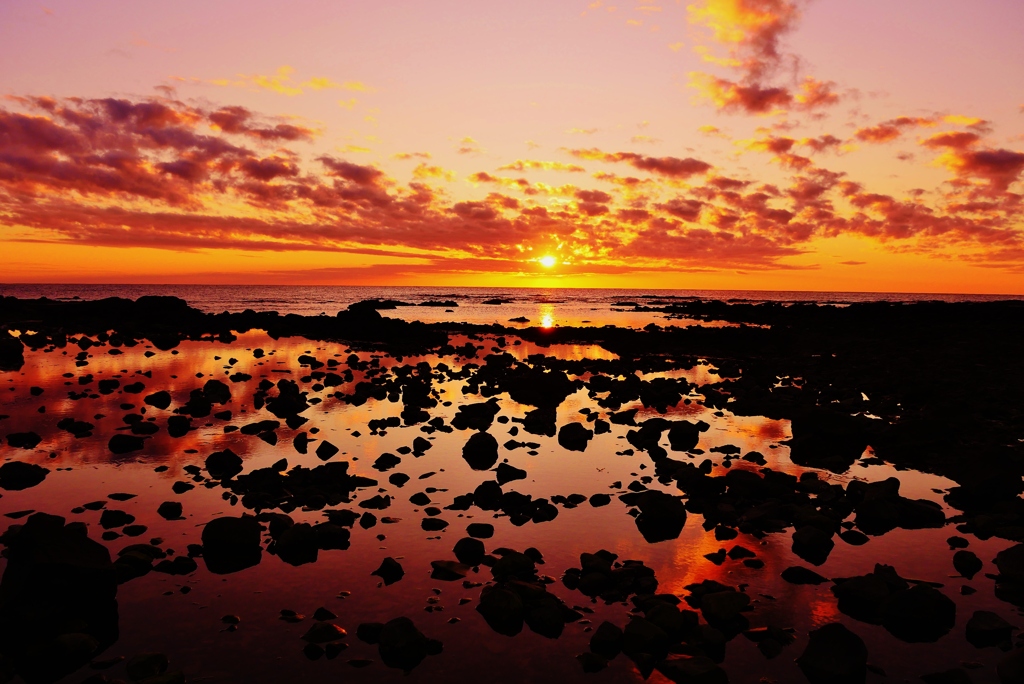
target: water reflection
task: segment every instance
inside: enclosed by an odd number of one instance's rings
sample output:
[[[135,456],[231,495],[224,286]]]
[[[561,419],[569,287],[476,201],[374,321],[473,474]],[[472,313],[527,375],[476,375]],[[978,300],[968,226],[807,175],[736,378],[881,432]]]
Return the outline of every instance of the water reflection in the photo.
[[[903,645],[882,629],[845,619],[827,585],[794,585],[780,580],[781,571],[807,562],[792,551],[792,530],[767,534],[718,520],[732,513],[723,510],[690,511],[678,537],[651,544],[618,496],[650,491],[680,494],[677,480],[660,477],[666,463],[640,450],[628,438],[635,425],[613,422],[581,379],[552,413],[556,426],[576,423],[594,433],[582,451],[565,449],[557,435],[527,431],[535,406],[513,402],[507,390],[494,395],[500,409],[486,430],[496,441],[500,472],[524,478],[504,481],[500,496],[513,492],[550,503],[556,515],[520,522],[503,498],[493,508],[478,491],[496,473],[472,471],[461,456],[471,431],[452,429],[460,406],[485,400],[467,392],[467,382],[489,353],[527,362],[534,353],[571,361],[617,358],[589,344],[543,347],[515,339],[453,338],[458,354],[397,358],[296,338],[271,339],[255,330],[230,343],[184,342],[172,353],[141,345],[112,354],[104,345],[88,349],[83,366],[76,365],[77,348],[28,353],[24,372],[5,375],[0,413],[2,434],[36,432],[42,440],[35,449],[2,448],[3,459],[36,464],[50,470],[38,486],[4,491],[0,507],[10,526],[25,522],[26,510],[66,515],[114,557],[135,543],[159,548],[184,574],[151,571],[118,588],[120,639],[98,658],[157,650],[171,654],[174,668],[209,681],[399,681],[401,669],[384,668],[380,646],[349,635],[310,663],[302,639],[320,606],[341,617],[330,621],[354,635],[360,624],[412,617],[416,630],[444,642],[444,652],[417,664],[414,675],[429,680],[465,678],[467,671],[501,682],[584,678],[574,655],[587,650],[593,629],[605,620],[624,626],[633,604],[606,603],[569,588],[558,580],[582,555],[606,549],[621,560],[639,560],[657,576],[659,593],[688,597],[687,587],[708,580],[745,589],[754,610],[744,614],[752,627],[785,627],[797,630],[785,657],[768,660],[742,636],[723,645],[731,681],[803,681],[792,660],[804,647],[807,632],[823,623],[842,619],[867,641],[873,659],[894,677],[918,677],[908,661],[949,663],[969,657],[990,666],[996,650],[976,651],[955,630],[935,644]],[[763,468],[794,477],[815,471],[792,464],[786,443],[793,435],[790,421],[715,411],[693,390],[663,413],[639,400],[626,400],[616,412],[635,411],[634,423],[660,419],[707,423],[696,450],[673,451],[667,433],[655,442],[674,460],[714,478],[742,471],[760,478]],[[448,570],[466,577],[453,581],[438,580],[431,561],[452,561],[455,542],[466,536],[468,523],[494,525],[494,537],[481,540],[495,561],[499,549],[541,551],[536,580],[558,601],[582,616],[562,623],[557,640],[527,628],[513,638],[495,634],[476,609],[481,586],[497,577],[486,563]],[[828,559],[814,570],[829,578],[871,573],[876,562],[894,563],[902,576],[942,582],[963,617],[979,608],[1009,614],[982,574],[950,581],[949,529],[895,530],[855,546],[838,539]],[[209,520],[258,514],[262,529],[255,546],[267,550],[224,577],[208,572],[209,557],[194,569],[183,561],[201,552]],[[865,460],[841,475],[818,473],[823,482],[844,485],[856,478],[875,483],[897,475],[903,497],[939,501],[950,481]],[[167,420],[212,378],[230,387],[230,399],[205,416],[192,416],[189,432],[172,438]],[[261,391],[272,398],[279,380],[295,382],[310,404],[294,428],[256,405]],[[260,485],[213,477],[205,459],[225,449],[239,455],[243,474],[260,473]],[[155,424],[142,449],[126,454],[111,454],[108,441],[142,422]],[[722,380],[709,366],[698,365],[638,379],[684,379],[697,387]],[[638,667],[624,656],[612,660],[602,675],[610,681],[640,681]],[[414,384],[399,378],[430,377],[414,407],[429,406],[429,420],[408,420]],[[387,586],[371,575],[388,556],[405,568],[402,580]],[[361,479],[348,490],[337,467],[324,468],[318,446],[330,442],[339,451],[325,462],[348,464],[343,477]],[[1008,542],[970,538],[971,549],[987,561]],[[92,424],[91,436],[77,436],[55,426],[65,418]],[[299,477],[295,467],[331,473],[333,489]],[[166,410],[145,403],[157,391],[168,391],[172,404]],[[155,512],[167,501],[182,504],[182,515],[168,518]],[[120,511],[133,523],[103,525],[104,511]],[[284,547],[313,552],[317,561],[298,564]],[[322,542],[326,534],[347,530],[349,547]],[[555,325],[555,304],[540,304],[540,319]],[[294,623],[278,619],[283,608],[309,617]],[[276,419],[278,427],[255,432],[239,428]],[[258,499],[273,486],[282,485],[284,499]],[[740,545],[753,557],[717,555]],[[237,629],[228,632],[222,616],[239,616]],[[958,595],[960,584],[982,589],[975,594]],[[591,505],[592,496],[608,495],[609,503]]]

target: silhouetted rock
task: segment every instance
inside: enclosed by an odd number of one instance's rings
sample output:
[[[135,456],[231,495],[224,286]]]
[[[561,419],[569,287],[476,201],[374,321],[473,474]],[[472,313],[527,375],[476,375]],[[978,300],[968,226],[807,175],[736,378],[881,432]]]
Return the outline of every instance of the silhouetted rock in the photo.
[[[256,565],[261,561],[262,551],[260,544],[261,527],[254,517],[221,517],[209,521],[204,528],[202,534],[203,557],[208,570],[215,574],[230,574]]]
[[[123,454],[141,450],[145,445],[144,439],[138,436],[125,434],[116,434],[109,439],[108,447],[111,452],[115,454]]]
[[[796,662],[811,684],[863,684],[866,678],[867,667],[867,649],[862,639],[839,623],[830,623],[816,630],[811,631],[806,649]]]
[[[44,467],[34,464],[17,461],[10,461],[0,465],[0,488],[10,491],[17,491],[27,489],[42,483],[50,471]]]
[[[53,682],[74,671],[118,639],[118,623],[116,574],[107,548],[88,538],[86,526],[78,522],[66,525],[62,517],[37,513],[28,517],[23,525],[8,530],[2,539],[6,545],[7,564],[0,586],[0,650],[11,668],[30,684]]]
[[[475,470],[486,470],[494,466],[498,458],[498,445],[496,439],[487,432],[478,432],[471,435],[463,447],[462,452],[463,459]]]
[[[225,449],[222,451],[214,452],[206,459],[205,464],[207,470],[211,477],[218,480],[230,478],[243,471],[243,464],[242,459],[229,449]]]
[[[563,426],[558,432],[558,444],[569,451],[585,451],[589,442],[595,434],[580,423],[570,423]]]
[[[380,577],[385,585],[390,585],[402,579],[405,573],[400,563],[390,556],[383,559],[379,568],[370,574]]]

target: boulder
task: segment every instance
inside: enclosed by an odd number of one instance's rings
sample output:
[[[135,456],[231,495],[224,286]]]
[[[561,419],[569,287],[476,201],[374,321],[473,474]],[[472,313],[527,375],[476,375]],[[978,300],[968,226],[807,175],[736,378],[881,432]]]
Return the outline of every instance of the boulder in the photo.
[[[796,659],[798,665],[811,684],[863,684],[866,678],[867,668],[867,649],[862,639],[839,623],[831,623],[810,632],[807,647],[801,656]]]
[[[245,516],[240,518],[232,517],[224,517],[213,519],[205,525],[202,535],[203,558],[209,571],[215,574],[229,574],[259,564],[263,552],[260,545],[261,527],[254,517]]]

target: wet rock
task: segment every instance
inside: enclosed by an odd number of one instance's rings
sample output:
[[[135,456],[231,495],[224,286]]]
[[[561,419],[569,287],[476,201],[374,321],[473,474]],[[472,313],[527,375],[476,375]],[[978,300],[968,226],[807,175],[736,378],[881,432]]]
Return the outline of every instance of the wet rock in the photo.
[[[558,430],[558,444],[567,450],[584,452],[589,442],[594,436],[593,432],[580,423],[568,423]]]
[[[320,442],[315,452],[318,458],[322,461],[326,461],[330,459],[338,453],[340,449],[330,442],[325,440]]]
[[[610,504],[611,500],[610,496],[606,494],[599,493],[593,495],[589,498],[589,502],[592,507],[602,507]]]
[[[471,537],[479,539],[488,539],[493,537],[494,531],[493,525],[486,523],[470,523],[467,527],[467,534]]]
[[[230,574],[256,565],[261,561],[262,550],[260,543],[261,528],[255,518],[244,516],[239,518],[233,517],[224,517],[213,519],[205,525],[202,534],[203,557],[208,570],[215,574]]]
[[[138,451],[144,448],[144,439],[138,436],[125,434],[116,434],[109,439],[108,448],[113,454],[123,454]]]
[[[679,654],[673,654],[657,665],[658,671],[671,681],[683,684],[728,684],[729,679],[725,671],[709,658],[702,656],[694,656]]]
[[[968,579],[972,579],[983,567],[983,563],[977,555],[972,552],[964,550],[960,550],[955,553],[953,559],[953,566],[961,575]]]
[[[1024,584],[1024,544],[1018,544],[1001,551],[996,555],[995,563],[999,571],[1000,580],[1012,582],[1020,584]]]
[[[701,612],[708,624],[720,628],[729,628],[735,625],[742,611],[750,605],[750,598],[745,594],[736,590],[714,592],[706,594],[701,598],[700,607]]]
[[[828,579],[809,569],[799,566],[793,566],[788,568],[781,573],[781,577],[786,581],[792,584],[810,584],[817,585],[828,581]]]
[[[926,585],[916,585],[905,591],[895,593],[891,596],[885,609],[883,625],[890,633],[900,639],[911,643],[936,641],[951,630],[955,623],[956,607],[954,602],[936,589]]]
[[[811,631],[806,649],[796,662],[811,684],[863,684],[866,678],[867,668],[867,650],[862,639],[839,623],[830,623],[816,630]]]
[[[526,479],[527,475],[526,471],[515,467],[505,463],[500,463],[496,469],[496,478],[499,485],[503,485],[509,482]]]
[[[484,618],[487,623],[495,632],[508,636],[514,636],[522,630],[524,614],[524,608],[522,600],[516,593],[496,585],[488,585],[483,588],[478,605],[476,609]]]
[[[167,656],[161,653],[143,653],[130,658],[126,663],[126,673],[131,680],[137,682],[159,676],[167,671],[169,664]]]
[[[206,459],[205,464],[207,470],[211,477],[219,480],[224,479],[228,479],[242,472],[243,468],[243,460],[228,448],[222,451],[214,452]]]
[[[703,421],[692,423],[686,420],[673,422],[668,431],[667,437],[670,444],[670,448],[674,451],[689,451],[697,447],[700,438],[700,434],[710,429],[710,425]]]
[[[371,623],[362,623],[357,627],[356,636],[365,643],[372,645],[378,644],[380,635],[384,627],[384,623],[375,622]]]
[[[36,448],[41,441],[40,436],[34,432],[11,433],[6,436],[6,440],[9,447],[29,450]]]
[[[432,571],[431,578],[442,581],[456,581],[465,578],[470,570],[470,566],[464,563],[445,560],[437,560],[431,562]]]
[[[299,523],[290,526],[275,539],[274,551],[282,561],[294,566],[298,566],[308,563],[316,562],[318,558],[319,545],[316,533],[311,525],[307,523]]]
[[[686,521],[686,508],[679,498],[657,490],[650,490],[637,493],[624,495],[620,497],[627,505],[636,506],[640,512],[635,521],[637,528],[649,544],[678,538]]]
[[[384,453],[375,460],[372,466],[375,470],[385,472],[395,467],[401,463],[401,458],[391,453]]]
[[[1009,642],[1011,634],[1015,627],[993,612],[979,610],[974,613],[966,625],[966,637],[968,642],[978,648],[998,645]]]
[[[595,631],[592,636],[589,643],[589,647],[592,652],[609,660],[613,659],[620,653],[623,643],[623,631],[619,627],[608,621],[604,621]]]
[[[0,489],[11,491],[18,491],[30,488],[42,483],[50,471],[44,467],[33,464],[16,461],[9,461],[0,466]]]
[[[135,516],[120,510],[112,509],[107,509],[102,512],[100,519],[100,525],[105,529],[111,529],[130,524],[135,521]]]
[[[433,532],[440,531],[446,528],[449,523],[441,518],[431,517],[422,519],[421,523],[421,527],[424,531]]]
[[[576,658],[585,673],[590,674],[600,672],[608,666],[608,660],[605,658],[593,652],[585,652],[577,655]]]
[[[117,576],[107,548],[87,537],[87,528],[81,523],[66,524],[62,517],[37,513],[28,517],[23,525],[11,527],[3,536],[6,548],[7,563],[0,586],[0,651],[5,657],[8,667],[28,683],[53,682],[76,670],[118,639]]]
[[[817,527],[811,525],[807,525],[795,531],[792,537],[792,550],[799,557],[815,565],[822,565],[835,545],[830,536]]]
[[[167,426],[168,434],[173,438],[179,438],[184,436],[191,430],[191,420],[186,416],[179,415],[169,417],[167,421]]]
[[[458,411],[451,421],[452,427],[460,430],[471,429],[485,432],[491,425],[494,418],[500,410],[497,399],[493,398],[485,402],[460,405]]]
[[[855,546],[860,546],[867,543],[870,538],[862,533],[855,530],[843,530],[838,535],[845,543]]]
[[[24,366],[24,346],[22,342],[4,332],[0,339],[0,371],[18,371]]]
[[[186,556],[177,556],[170,560],[163,560],[156,564],[153,569],[156,572],[172,575],[180,576],[190,574],[198,569],[198,565],[193,559]]]
[[[387,622],[381,630],[378,636],[378,650],[382,661],[385,665],[408,672],[417,666],[429,655],[438,655],[442,650],[441,642],[428,638],[420,632],[409,618],[401,617]]]
[[[337,641],[347,636],[347,632],[342,628],[332,623],[324,621],[314,623],[300,638],[310,643],[322,644],[329,642]]]
[[[467,537],[459,540],[455,545],[453,551],[456,557],[460,562],[470,566],[477,566],[482,562],[485,554],[485,549],[484,544],[477,539],[471,537]]]
[[[1019,684],[1024,681],[1024,648],[1016,648],[1001,659],[996,666],[996,672],[999,678],[1000,684]]]
[[[955,668],[947,671],[926,674],[921,676],[921,680],[927,684],[972,684],[973,681],[967,671],[961,668]]]
[[[404,577],[404,569],[398,561],[391,557],[385,557],[379,568],[370,574],[380,577],[386,586],[396,583]]]
[[[496,439],[487,432],[478,432],[471,435],[463,447],[462,452],[463,459],[475,470],[488,470],[494,466],[498,458],[498,444]]]
[[[146,396],[143,400],[146,404],[165,411],[171,404],[171,397],[170,393],[164,390],[162,390]]]

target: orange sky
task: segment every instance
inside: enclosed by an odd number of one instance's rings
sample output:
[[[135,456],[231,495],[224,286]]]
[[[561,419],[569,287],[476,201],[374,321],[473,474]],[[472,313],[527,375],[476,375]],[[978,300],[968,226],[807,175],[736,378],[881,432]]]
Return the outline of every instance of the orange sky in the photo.
[[[8,2],[0,7],[0,266],[3,282],[270,283],[401,284],[1024,293],[1024,46],[1018,35],[1024,4],[1012,0],[949,0],[698,0],[694,2],[524,2],[508,5],[465,1],[363,3],[184,0],[171,7],[143,3]]]

